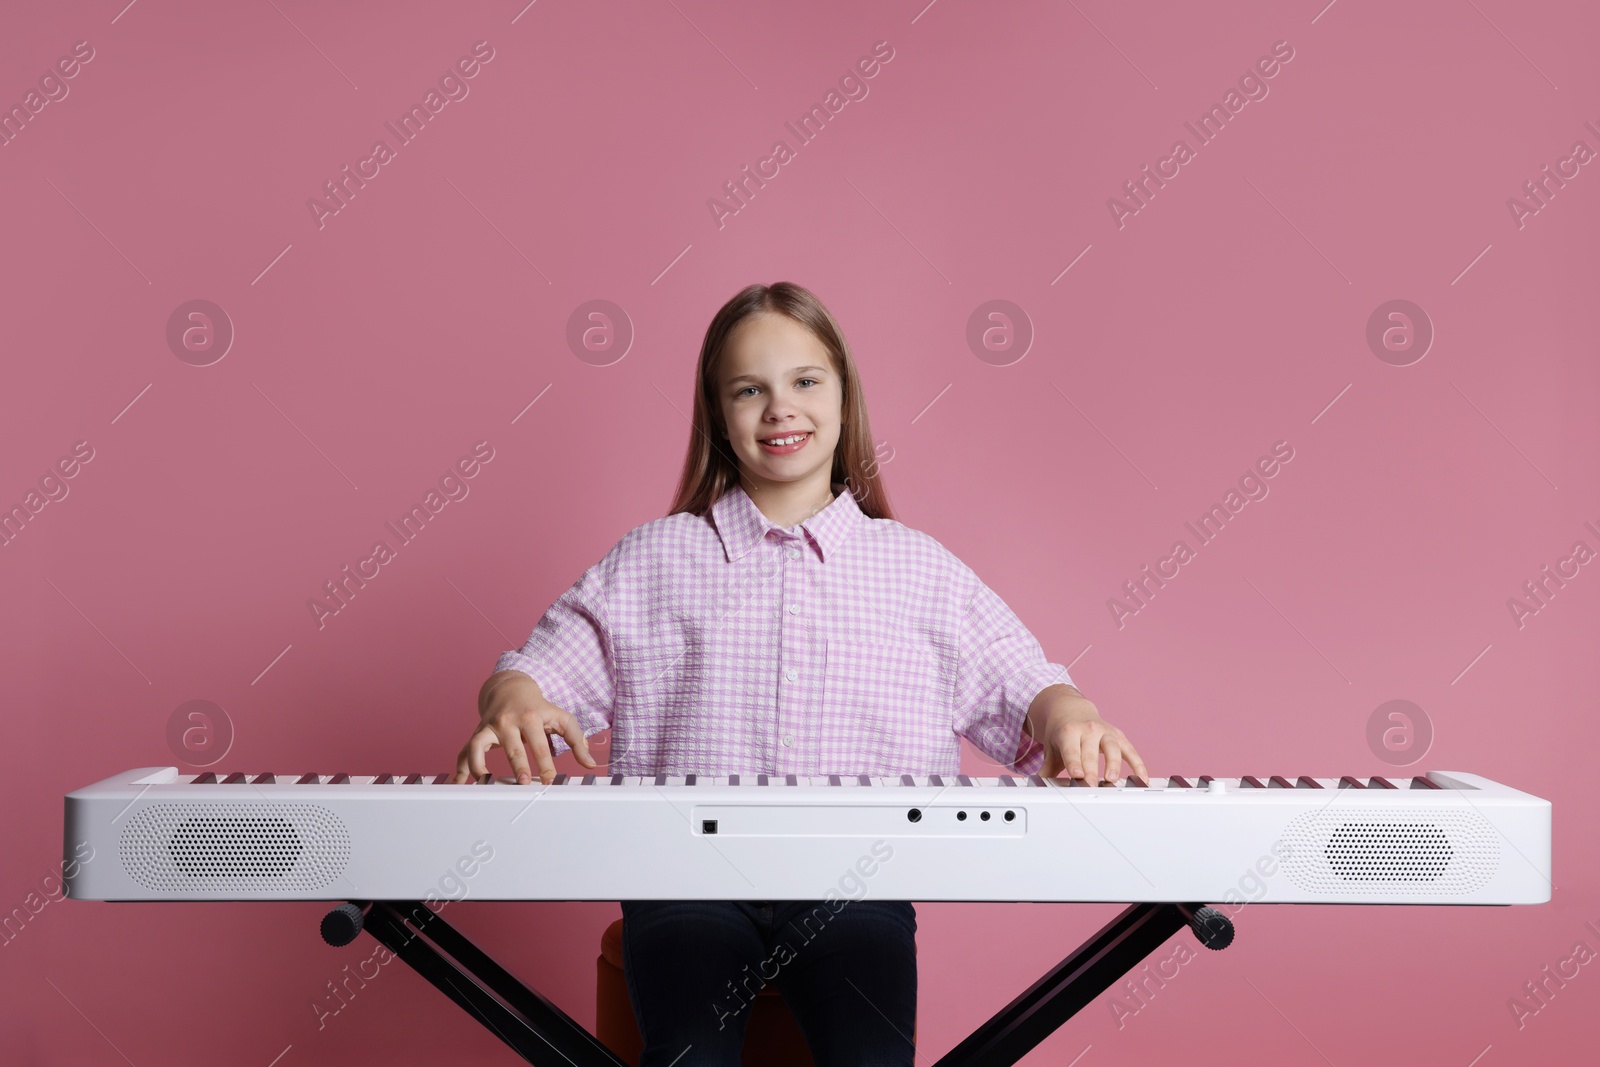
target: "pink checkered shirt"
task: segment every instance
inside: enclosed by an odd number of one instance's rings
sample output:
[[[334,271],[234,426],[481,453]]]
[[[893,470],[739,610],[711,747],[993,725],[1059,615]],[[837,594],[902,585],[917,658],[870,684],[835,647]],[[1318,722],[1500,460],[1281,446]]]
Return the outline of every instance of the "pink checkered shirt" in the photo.
[[[1042,687],[1071,680],[1065,667],[1047,660],[1038,642],[999,596],[933,537],[892,520],[867,518],[852,495],[836,485],[836,500],[799,525],[782,529],[766,518],[740,486],[724,494],[705,518],[682,512],[635,527],[549,607],[521,650],[502,653],[494,668],[528,672],[551,702],[577,716],[585,736],[611,728],[610,767],[612,774],[955,775],[959,770],[959,737],[966,737],[1000,772],[1037,773],[1044,751],[1032,740],[1022,760],[1016,760],[1025,712]]]

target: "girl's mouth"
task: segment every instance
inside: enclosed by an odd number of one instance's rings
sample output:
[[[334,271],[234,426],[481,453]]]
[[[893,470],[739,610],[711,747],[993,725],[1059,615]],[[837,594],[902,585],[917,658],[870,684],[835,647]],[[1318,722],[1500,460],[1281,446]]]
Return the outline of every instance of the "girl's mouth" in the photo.
[[[765,439],[757,441],[767,454],[780,455],[793,453],[804,447],[812,435],[811,431],[790,434],[775,438]]]

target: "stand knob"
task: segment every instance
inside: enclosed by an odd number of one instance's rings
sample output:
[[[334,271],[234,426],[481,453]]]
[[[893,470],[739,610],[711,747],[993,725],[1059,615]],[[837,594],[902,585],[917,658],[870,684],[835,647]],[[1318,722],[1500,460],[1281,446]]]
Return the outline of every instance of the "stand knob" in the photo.
[[[366,908],[356,903],[348,902],[337,905],[321,919],[320,932],[324,941],[331,946],[340,947],[347,945],[356,939],[362,931]]]
[[[1230,919],[1220,911],[1210,906],[1202,906],[1192,909],[1186,907],[1182,908],[1189,926],[1201,944],[1210,949],[1220,951],[1232,943],[1235,931]]]

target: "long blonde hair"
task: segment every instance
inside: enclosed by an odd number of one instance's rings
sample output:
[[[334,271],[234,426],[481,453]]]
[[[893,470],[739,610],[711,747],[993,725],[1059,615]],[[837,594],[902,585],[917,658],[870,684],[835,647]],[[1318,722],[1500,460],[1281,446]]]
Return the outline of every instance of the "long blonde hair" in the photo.
[[[739,469],[735,458],[721,436],[724,429],[719,400],[721,367],[728,337],[747,317],[763,313],[782,314],[811,332],[827,351],[842,388],[841,429],[833,460],[830,483],[844,484],[866,516],[894,519],[881,481],[860,380],[844,335],[831,313],[810,291],[794,283],[781,281],[769,286],[753,284],[743,289],[720,308],[707,328],[698,361],[690,440],[670,515],[685,511],[704,516],[715,501],[739,483]]]

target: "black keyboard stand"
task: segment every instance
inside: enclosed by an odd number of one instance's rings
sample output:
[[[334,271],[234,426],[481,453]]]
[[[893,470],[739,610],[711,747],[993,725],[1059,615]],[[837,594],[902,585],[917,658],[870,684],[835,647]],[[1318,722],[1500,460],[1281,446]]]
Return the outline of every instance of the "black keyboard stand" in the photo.
[[[322,936],[331,945],[347,945],[364,929],[486,1027],[526,1061],[538,1065],[570,1064],[574,1067],[624,1067],[623,1061],[546,998],[526,987],[421,902],[342,903],[322,919]],[[1218,910],[1201,904],[1139,903],[1130,906],[938,1061],[935,1067],[1010,1067],[1182,928],[1188,925],[1203,945],[1216,951],[1228,946],[1234,933],[1231,921]]]

